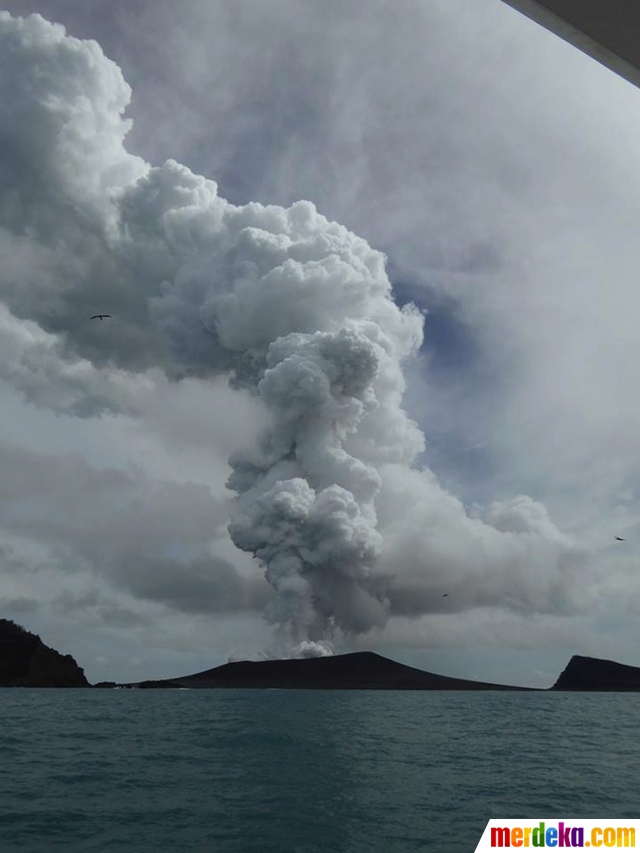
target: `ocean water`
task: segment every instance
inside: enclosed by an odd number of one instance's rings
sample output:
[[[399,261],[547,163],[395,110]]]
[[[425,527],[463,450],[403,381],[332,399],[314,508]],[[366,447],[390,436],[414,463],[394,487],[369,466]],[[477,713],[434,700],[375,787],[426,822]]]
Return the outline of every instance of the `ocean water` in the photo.
[[[638,772],[640,765],[639,695],[593,694],[243,690],[68,690],[0,689],[0,852],[89,851],[223,853],[389,853],[473,851],[489,818],[639,817]]]

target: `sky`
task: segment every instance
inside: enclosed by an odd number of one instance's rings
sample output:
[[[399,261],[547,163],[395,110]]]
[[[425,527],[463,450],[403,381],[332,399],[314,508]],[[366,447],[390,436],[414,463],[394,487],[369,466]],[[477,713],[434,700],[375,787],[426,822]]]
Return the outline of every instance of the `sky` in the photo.
[[[640,472],[638,296],[640,187],[640,91],[498,0],[248,2],[215,0],[112,0],[10,0],[0,15],[0,338],[0,616],[17,621],[83,665],[90,682],[183,675],[235,659],[369,649],[424,669],[468,678],[546,687],[575,653],[638,664]]]

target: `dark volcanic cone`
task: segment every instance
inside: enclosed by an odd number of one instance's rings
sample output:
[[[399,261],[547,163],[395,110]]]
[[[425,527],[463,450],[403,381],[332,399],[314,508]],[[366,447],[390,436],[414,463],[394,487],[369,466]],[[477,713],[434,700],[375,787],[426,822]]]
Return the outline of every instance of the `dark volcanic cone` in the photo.
[[[254,662],[246,661],[225,664],[216,668],[191,675],[164,681],[146,682],[139,686],[147,687],[232,688],[335,689],[443,690],[519,690],[523,688],[452,678],[431,673],[398,663],[371,652],[359,652],[350,654],[302,659],[272,660]]]

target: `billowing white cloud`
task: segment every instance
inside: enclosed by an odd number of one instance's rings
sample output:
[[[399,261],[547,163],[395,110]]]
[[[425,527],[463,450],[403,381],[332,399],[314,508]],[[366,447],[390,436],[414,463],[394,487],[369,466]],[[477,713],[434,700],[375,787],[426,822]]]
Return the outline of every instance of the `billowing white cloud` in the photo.
[[[222,505],[199,487],[174,486],[175,498],[152,497],[150,515],[138,501],[121,513],[104,504],[102,479],[86,505],[77,503],[83,534],[65,525],[50,502],[39,516],[35,494],[27,496],[23,515],[11,515],[10,533],[45,542],[133,596],[189,613],[250,610],[267,603],[266,585],[250,582],[232,566],[226,524],[235,545],[261,560],[272,592],[267,614],[278,627],[279,651],[326,652],[328,642],[383,629],[389,618],[485,608],[554,615],[573,613],[586,605],[577,578],[591,563],[591,552],[558,529],[541,503],[524,496],[472,511],[445,490],[430,471],[411,468],[425,445],[421,430],[405,412],[406,371],[421,346],[423,317],[417,309],[395,304],[383,254],[303,200],[289,205],[231,204],[219,195],[216,184],[171,159],[154,168],[124,148],[130,122],[122,117],[131,93],[117,66],[105,57],[97,43],[77,40],[38,16],[24,19],[0,13],[0,245],[8,260],[0,269],[2,378],[32,402],[67,415],[90,417],[104,413],[145,421],[181,397],[180,385],[219,394],[221,378],[230,379],[245,416],[261,420],[256,440],[245,426],[230,459],[234,503]],[[502,321],[503,300],[496,300],[497,325],[484,323],[492,303],[470,298],[466,316],[479,322],[485,345]],[[495,257],[476,242],[471,264]],[[197,444],[206,449],[207,431],[199,423]],[[15,474],[18,483],[30,466],[23,458]],[[100,311],[113,316],[102,322],[88,319]],[[138,531],[150,530],[142,548]],[[165,438],[172,426],[157,426]]]

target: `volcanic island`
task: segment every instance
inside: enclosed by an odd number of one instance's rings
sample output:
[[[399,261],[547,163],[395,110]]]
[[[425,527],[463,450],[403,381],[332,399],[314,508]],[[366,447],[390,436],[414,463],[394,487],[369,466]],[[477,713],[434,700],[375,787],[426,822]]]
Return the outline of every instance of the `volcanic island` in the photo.
[[[410,690],[541,691],[541,689],[461,679],[432,673],[399,663],[369,651],[310,658],[237,662],[229,663],[197,673],[175,678],[124,684],[112,682],[88,683],[83,670],[70,654],[64,655],[45,645],[39,637],[10,620],[0,618],[0,687],[18,687],[184,689],[311,689],[334,690]],[[640,668],[606,660],[574,655],[549,691],[640,692]]]

